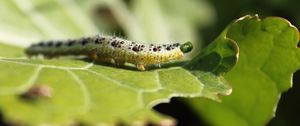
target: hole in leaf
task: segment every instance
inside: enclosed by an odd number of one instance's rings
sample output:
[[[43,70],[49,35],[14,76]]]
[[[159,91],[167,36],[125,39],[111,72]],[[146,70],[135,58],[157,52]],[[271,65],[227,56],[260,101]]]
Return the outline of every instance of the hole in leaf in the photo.
[[[184,103],[182,98],[172,98],[170,102],[171,103],[163,103],[158,105],[154,107],[155,110],[160,112],[161,113],[171,116],[177,121],[177,126],[206,126],[209,124],[206,124],[204,120],[201,119],[198,114],[194,113],[194,111],[188,105]]]
[[[21,126],[21,124],[16,122],[12,122],[5,120],[4,115],[0,109],[0,126]]]
[[[0,113],[0,124],[1,126],[5,126],[5,124],[3,116],[1,110]]]

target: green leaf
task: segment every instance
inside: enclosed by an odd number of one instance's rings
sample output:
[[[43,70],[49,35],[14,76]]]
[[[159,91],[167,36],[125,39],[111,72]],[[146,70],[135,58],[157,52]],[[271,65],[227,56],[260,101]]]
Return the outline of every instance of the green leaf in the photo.
[[[203,91],[204,97],[212,99],[212,100],[221,101],[218,96],[219,95],[230,95],[232,90],[230,85],[228,84],[225,85],[219,82],[226,82],[224,78],[221,75],[231,70],[236,64],[238,60],[238,55],[239,51],[236,42],[231,39],[230,39],[225,36],[226,32],[223,32],[217,39],[205,48],[203,50],[199,55],[191,60],[185,67],[191,71],[195,76],[197,76],[199,80],[205,84],[205,87]],[[211,79],[213,78],[218,78],[216,79]]]
[[[201,71],[194,69],[192,73],[181,67],[173,67],[147,71],[143,72],[90,63],[81,60],[65,59],[57,59],[53,60],[18,58],[22,53],[21,49],[9,46],[1,45],[0,48],[0,107],[7,120],[14,122],[31,125],[46,124],[57,124],[80,123],[94,124],[101,123],[115,124],[117,122],[121,122],[131,124],[138,120],[145,124],[148,121],[159,123],[165,117],[151,110],[153,106],[164,102],[168,102],[171,97],[179,96],[182,97],[211,97],[203,92],[203,85],[214,84],[222,85],[226,88],[226,81],[217,76],[208,72]],[[47,95],[39,94],[34,94],[34,96],[27,96],[30,91],[38,87],[44,87]],[[217,89],[209,91],[215,95],[230,90],[230,87],[220,90]]]
[[[225,74],[225,79],[229,81],[233,88],[233,92],[230,96],[222,98],[222,104],[203,99],[198,99],[188,100],[188,103],[210,123],[213,125],[232,126],[259,126],[264,125],[273,117],[276,110],[276,107],[282,92],[286,91],[292,87],[291,79],[294,72],[300,68],[300,51],[297,47],[299,40],[299,33],[297,29],[284,19],[276,17],[271,17],[263,19],[259,19],[258,16],[245,16],[232,23],[225,31],[224,37],[229,38],[236,41],[240,48],[239,62],[233,70]]]
[[[174,123],[174,120],[153,110],[152,107],[160,103],[167,102],[173,97],[207,97],[215,100],[219,100],[217,96],[220,94],[230,95],[231,88],[227,83],[222,76],[213,74],[212,71],[217,74],[225,72],[233,67],[237,59],[237,45],[225,38],[221,38],[213,43],[208,49],[199,54],[196,59],[186,66],[182,67],[177,63],[164,65],[162,69],[155,69],[143,72],[139,71],[135,71],[133,67],[118,68],[112,65],[106,64],[94,64],[81,59],[62,58],[50,60],[38,58],[28,59],[24,54],[24,48],[17,47],[4,44],[0,44],[0,111],[3,115],[6,122],[18,125],[76,125],[85,124],[90,125],[103,124],[112,125],[121,123],[128,124],[142,125],[148,122],[160,124],[167,124]],[[85,15],[80,8],[77,3],[72,0],[46,0],[42,1],[38,0],[0,0],[1,11],[0,14],[0,39],[1,43],[13,44],[20,46],[25,46],[35,41],[46,39],[64,39],[72,37],[77,37],[98,33],[94,25]],[[115,0],[111,6],[112,10],[123,6],[122,2]],[[179,32],[190,31],[192,26],[188,25]],[[209,65],[211,69],[200,69],[208,65],[204,62],[215,63]],[[122,20],[125,26],[130,26],[131,22]],[[231,57],[231,60],[220,60],[224,57]],[[132,17],[133,23],[138,21]],[[200,66],[196,62],[202,62]],[[171,28],[178,25],[172,25]],[[6,18],[7,14],[11,15]],[[185,23],[190,24],[187,20]]]

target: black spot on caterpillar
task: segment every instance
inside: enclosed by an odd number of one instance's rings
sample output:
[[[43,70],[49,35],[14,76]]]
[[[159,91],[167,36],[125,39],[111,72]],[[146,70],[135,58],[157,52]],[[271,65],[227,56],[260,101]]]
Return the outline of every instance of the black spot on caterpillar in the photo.
[[[184,54],[189,52],[192,50],[193,46],[191,42],[187,42],[183,44],[178,43],[162,44],[147,44],[136,42],[131,41],[116,37],[96,35],[96,36],[78,39],[72,39],[61,41],[45,41],[32,45],[26,49],[26,53],[28,56],[41,55],[49,58],[67,55],[85,55],[92,59],[106,62],[110,62],[114,61],[115,64],[120,65],[124,64],[125,62],[135,64],[139,70],[145,70],[145,66],[164,63],[174,60],[178,60],[183,58]]]

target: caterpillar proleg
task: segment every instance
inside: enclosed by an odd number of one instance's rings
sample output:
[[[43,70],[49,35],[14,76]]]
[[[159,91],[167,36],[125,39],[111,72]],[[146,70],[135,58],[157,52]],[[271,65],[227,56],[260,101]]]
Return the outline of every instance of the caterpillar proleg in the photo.
[[[42,55],[46,57],[51,58],[60,56],[73,55],[84,55],[94,60],[112,63],[119,65],[123,65],[125,62],[135,64],[138,70],[144,71],[146,66],[154,64],[159,64],[181,59],[184,57],[184,53],[188,53],[192,50],[193,46],[191,42],[187,42],[183,44],[178,43],[160,44],[150,44],[140,43],[112,36],[107,36],[98,35],[91,37],[86,37],[78,39],[61,40],[51,41],[43,41],[32,45],[26,49],[26,54],[29,56]]]

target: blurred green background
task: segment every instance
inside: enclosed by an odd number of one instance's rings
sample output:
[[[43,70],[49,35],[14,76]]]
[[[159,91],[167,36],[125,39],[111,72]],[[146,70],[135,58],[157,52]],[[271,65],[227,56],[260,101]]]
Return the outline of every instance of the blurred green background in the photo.
[[[0,0],[0,30],[0,40],[9,44],[26,47],[31,43],[36,42],[42,39],[58,39],[91,35],[98,33],[119,36],[133,40],[151,42],[157,43],[161,42],[192,41],[197,46],[189,57],[193,57],[199,50],[210,42],[219,35],[222,30],[233,20],[248,14],[259,14],[261,18],[269,16],[279,16],[285,18],[298,28],[300,27],[300,0],[175,0],[77,0],[10,0]],[[269,126],[284,126],[297,125],[300,111],[300,104],[298,101],[300,98],[300,86],[298,85],[300,80],[300,71],[294,75],[294,87],[290,90],[282,95],[275,118],[270,121]],[[189,106],[183,103],[181,99],[174,98],[170,104],[162,104],[155,107],[156,110],[170,115],[174,117],[178,120],[179,125],[186,126],[193,125],[197,126],[210,124],[200,119]]]

